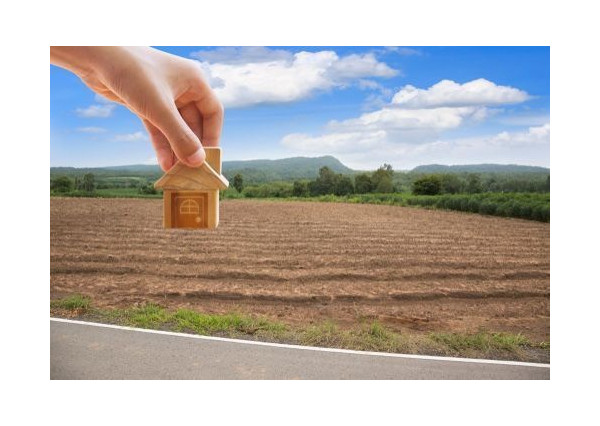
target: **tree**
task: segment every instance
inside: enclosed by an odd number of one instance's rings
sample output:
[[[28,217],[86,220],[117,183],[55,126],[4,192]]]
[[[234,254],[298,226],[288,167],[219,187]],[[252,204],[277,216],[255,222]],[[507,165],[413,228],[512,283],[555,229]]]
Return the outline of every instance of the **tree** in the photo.
[[[369,175],[365,173],[355,176],[355,192],[359,194],[363,194],[372,192],[374,188],[373,184]]]
[[[436,175],[427,175],[429,176],[424,176],[416,180],[413,184],[413,194],[418,195],[435,195],[440,194],[441,190],[442,184],[440,177]]]
[[[236,192],[241,193],[244,187],[244,184],[242,175],[238,173],[238,174],[235,175],[233,179],[233,187],[238,191]]]
[[[60,192],[63,193],[71,191],[73,188],[73,182],[69,177],[65,176],[60,176],[51,180],[51,189],[56,192]]]
[[[483,188],[481,183],[481,179],[479,175],[471,173],[467,177],[467,188],[466,188],[468,193],[479,193],[483,191]]]
[[[354,186],[351,179],[348,176],[338,175],[335,185],[334,190],[334,194],[340,196],[344,195],[348,195],[354,193]]]
[[[380,168],[373,173],[371,180],[375,192],[382,193],[389,193],[394,192],[393,181],[394,172],[391,165],[387,164],[383,164]]]
[[[318,195],[333,194],[335,189],[336,177],[335,173],[328,167],[324,166],[319,171],[319,177],[314,181],[309,184],[309,187],[311,195]]]
[[[294,181],[292,192],[292,195],[296,197],[307,197],[309,194],[309,190],[308,183],[305,181]]]
[[[95,177],[92,173],[88,173],[83,176],[82,185],[83,190],[87,192],[94,192],[95,188]]]
[[[441,192],[444,193],[451,194],[460,193],[463,187],[463,183],[461,179],[455,174],[444,174],[440,176],[441,182]]]

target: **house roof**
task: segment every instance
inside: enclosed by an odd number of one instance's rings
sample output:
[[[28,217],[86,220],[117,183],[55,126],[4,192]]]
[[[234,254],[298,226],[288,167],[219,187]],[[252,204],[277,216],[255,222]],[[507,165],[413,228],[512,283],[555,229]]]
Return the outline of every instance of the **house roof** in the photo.
[[[199,190],[203,189],[214,190],[224,190],[230,185],[225,177],[217,172],[205,161],[200,167],[194,168],[189,167],[180,162],[178,162],[155,183],[154,187],[158,189],[185,190]]]

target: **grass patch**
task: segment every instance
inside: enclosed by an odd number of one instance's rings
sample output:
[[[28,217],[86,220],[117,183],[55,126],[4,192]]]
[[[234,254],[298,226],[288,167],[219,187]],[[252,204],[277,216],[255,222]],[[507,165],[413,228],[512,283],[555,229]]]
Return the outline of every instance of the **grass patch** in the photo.
[[[364,323],[357,327],[349,329],[340,329],[334,322],[329,321],[308,327],[301,331],[299,339],[301,344],[310,346],[333,347],[356,350],[381,352],[402,353],[408,353],[424,351],[431,353],[440,353],[441,349],[428,339],[418,335],[404,335],[390,330],[376,321],[369,323]]]
[[[205,314],[186,309],[178,309],[172,316],[176,328],[181,331],[192,331],[201,334],[213,334],[217,333],[240,334],[245,334],[252,335],[256,334],[269,335],[280,335],[286,331],[286,327],[281,323],[271,321],[264,318],[256,317],[234,313],[221,315]]]
[[[169,310],[157,304],[151,303],[124,309],[98,309],[93,307],[90,298],[79,295],[73,295],[62,299],[51,301],[51,315],[77,317],[81,319],[144,328],[159,329],[208,335],[247,338],[312,346],[341,348],[366,351],[473,357],[514,359],[536,361],[540,353],[546,353],[540,359],[547,359],[550,344],[546,342],[534,344],[521,334],[499,333],[483,331],[473,334],[439,332],[426,334],[417,333],[411,334],[400,333],[389,329],[377,321],[362,321],[352,328],[341,328],[333,320],[310,325],[292,326],[263,317],[243,314],[234,312],[225,314],[207,314],[188,309]],[[524,349],[533,349],[536,354]]]
[[[80,295],[81,294],[75,294],[62,299],[51,301],[51,308],[58,309],[62,309],[76,311],[87,311],[91,306],[91,300],[89,297]]]
[[[435,341],[443,344],[455,351],[460,353],[468,349],[473,349],[484,352],[499,351],[518,352],[521,348],[534,346],[526,337],[521,334],[501,333],[491,333],[482,331],[475,334],[447,333],[431,333],[430,338]]]

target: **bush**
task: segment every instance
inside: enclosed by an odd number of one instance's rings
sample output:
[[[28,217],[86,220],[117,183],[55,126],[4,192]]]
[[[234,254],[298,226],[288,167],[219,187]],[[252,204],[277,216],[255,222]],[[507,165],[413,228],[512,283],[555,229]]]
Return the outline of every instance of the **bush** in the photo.
[[[354,193],[354,186],[351,179],[346,176],[339,176],[335,184],[334,190],[334,194],[340,196],[348,195]]]
[[[310,195],[309,191],[308,182],[306,181],[295,181],[293,185],[292,194],[295,197],[307,197]]]
[[[157,194],[157,190],[155,189],[153,184],[149,183],[148,183],[141,185],[138,190],[139,193],[142,194]]]
[[[413,184],[413,188],[412,192],[416,195],[435,195],[440,194],[442,185],[440,177],[436,175],[429,175],[420,178],[416,180]]]
[[[355,179],[355,192],[359,194],[364,194],[372,192],[374,188],[371,179],[368,174],[364,173],[356,176]]]
[[[60,193],[64,193],[72,191],[74,186],[73,181],[69,177],[65,176],[60,176],[51,180],[51,190]]]

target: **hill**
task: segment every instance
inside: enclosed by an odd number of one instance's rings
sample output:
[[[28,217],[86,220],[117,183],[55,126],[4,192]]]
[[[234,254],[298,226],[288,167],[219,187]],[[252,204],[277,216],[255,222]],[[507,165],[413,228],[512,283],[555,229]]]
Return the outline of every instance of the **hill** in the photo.
[[[412,171],[414,173],[550,173],[549,169],[544,167],[516,165],[512,164],[508,165],[496,164],[483,164],[461,165],[446,165],[432,164],[430,165],[423,165],[415,167]]]
[[[238,173],[242,174],[246,183],[261,183],[275,181],[282,181],[298,179],[313,179],[317,177],[321,167],[327,166],[336,173],[353,174],[354,170],[347,167],[333,156],[325,156],[321,157],[297,157],[273,160],[223,161],[223,174],[230,180]],[[158,165],[125,165],[117,166],[93,168],[51,167],[51,177],[62,175],[74,177],[88,173],[92,173],[99,178],[118,177],[142,177],[152,180],[158,179],[163,173]]]
[[[317,177],[320,168],[327,166],[336,173],[349,174],[356,173],[346,166],[333,156],[324,156],[322,157],[297,157],[274,160],[229,161],[223,163],[223,173],[230,180],[236,173],[240,173],[248,183],[256,183],[274,181],[286,181],[297,179],[313,179]]]

